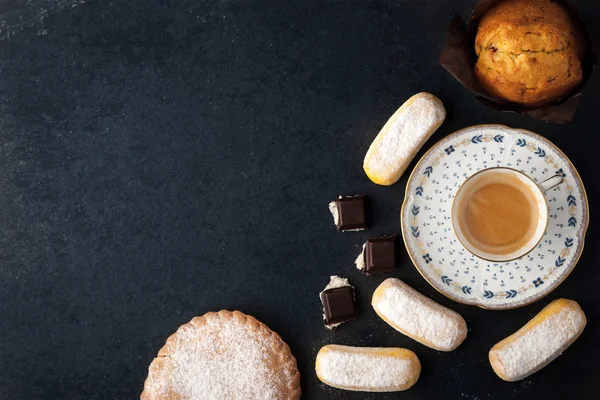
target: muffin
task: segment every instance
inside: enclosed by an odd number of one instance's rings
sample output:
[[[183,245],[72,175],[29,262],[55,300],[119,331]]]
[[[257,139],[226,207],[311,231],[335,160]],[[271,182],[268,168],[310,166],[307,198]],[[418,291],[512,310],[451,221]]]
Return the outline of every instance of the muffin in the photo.
[[[568,95],[582,80],[581,61],[585,51],[585,40],[582,32],[565,7],[555,0],[503,0],[488,10],[480,21],[475,41],[475,50],[478,58],[475,68],[475,75],[481,85],[492,95],[528,107],[535,107],[554,102]]]

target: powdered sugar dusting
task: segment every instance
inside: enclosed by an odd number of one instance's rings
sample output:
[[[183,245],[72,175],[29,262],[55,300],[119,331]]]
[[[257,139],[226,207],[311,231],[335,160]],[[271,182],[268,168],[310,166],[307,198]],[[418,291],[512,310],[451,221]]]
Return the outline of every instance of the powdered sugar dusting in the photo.
[[[159,394],[160,398],[170,398],[175,395],[182,399],[283,399],[285,394],[281,390],[292,378],[291,372],[287,367],[274,371],[277,354],[273,352],[279,345],[274,337],[265,335],[254,327],[237,318],[230,319],[210,318],[199,327],[191,323],[182,326],[174,337],[175,342],[169,347],[169,353],[156,359],[167,364],[155,370],[151,367],[145,391]]]
[[[516,339],[511,343],[498,349],[492,349],[501,364],[498,368],[507,380],[518,380],[535,372],[553,360],[580,334],[586,323],[583,313],[577,308],[563,307],[560,311],[548,317],[528,331],[521,330],[516,333]]]
[[[422,295],[398,279],[390,278],[380,285],[381,295],[373,305],[378,314],[385,318],[397,329],[426,345],[432,344],[434,348],[447,351],[452,350],[460,344],[466,336],[466,325],[463,318],[459,314],[436,303],[432,300]]]
[[[365,159],[365,163],[373,174],[384,177],[400,177],[414,156],[439,125],[445,118],[445,110],[440,100],[429,94],[418,94],[413,97],[414,101],[401,112],[397,111],[382,130],[383,136],[378,145],[370,148]]]
[[[340,387],[368,388],[372,390],[378,390],[409,385],[414,381],[414,366],[411,360],[377,354],[369,354],[346,351],[330,350],[319,356],[319,375],[329,384]]]
[[[46,20],[57,13],[76,8],[85,3],[86,0],[26,0],[24,1],[14,2],[13,8],[9,7],[7,12],[3,12],[0,21],[0,40],[7,39],[23,30],[32,28],[36,29],[38,35],[48,35],[48,29],[46,25]]]

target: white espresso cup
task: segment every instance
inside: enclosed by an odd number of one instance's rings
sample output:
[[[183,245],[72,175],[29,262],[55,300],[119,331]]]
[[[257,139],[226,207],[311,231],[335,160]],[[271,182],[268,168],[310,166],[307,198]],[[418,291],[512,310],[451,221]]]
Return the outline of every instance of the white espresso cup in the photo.
[[[548,204],[545,196],[545,192],[561,183],[564,177],[556,175],[539,184],[523,173],[509,168],[497,167],[479,171],[467,179],[457,191],[452,206],[452,224],[458,239],[467,250],[477,257],[494,262],[503,262],[520,258],[534,249],[539,243],[544,235],[548,222]]]

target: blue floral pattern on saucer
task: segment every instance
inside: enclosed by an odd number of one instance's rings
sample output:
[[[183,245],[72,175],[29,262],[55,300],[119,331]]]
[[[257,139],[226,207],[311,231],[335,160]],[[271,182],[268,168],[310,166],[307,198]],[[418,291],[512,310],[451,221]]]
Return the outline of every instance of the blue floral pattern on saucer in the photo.
[[[548,140],[532,132],[499,125],[478,125],[455,132],[433,146],[419,162],[408,181],[401,217],[402,231],[407,250],[416,267],[426,280],[440,292],[455,301],[491,309],[508,309],[527,305],[549,294],[565,279],[575,266],[582,252],[588,223],[588,202],[583,184],[575,168],[564,154]],[[539,182],[558,174],[564,177],[563,183],[545,193],[549,207],[549,222],[544,237],[535,249],[521,258],[508,262],[492,263],[474,256],[461,245],[452,228],[451,209],[454,195],[463,182],[475,172],[491,167],[507,167],[519,170]]]

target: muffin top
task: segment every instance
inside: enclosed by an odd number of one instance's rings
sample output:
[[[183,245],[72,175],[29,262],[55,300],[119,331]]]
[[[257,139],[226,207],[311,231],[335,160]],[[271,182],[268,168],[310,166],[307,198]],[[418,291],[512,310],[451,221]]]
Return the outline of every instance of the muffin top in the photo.
[[[475,41],[475,50],[478,57],[476,68],[476,75],[482,85],[494,95],[523,105],[534,106],[544,104],[568,94],[582,80],[581,63],[585,50],[585,41],[579,28],[563,5],[553,0],[504,0],[492,7],[481,19]]]

